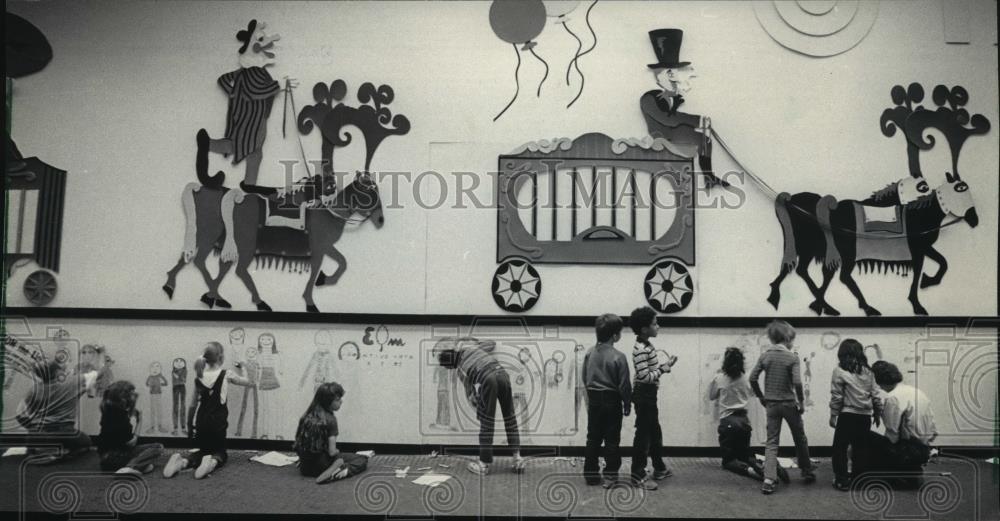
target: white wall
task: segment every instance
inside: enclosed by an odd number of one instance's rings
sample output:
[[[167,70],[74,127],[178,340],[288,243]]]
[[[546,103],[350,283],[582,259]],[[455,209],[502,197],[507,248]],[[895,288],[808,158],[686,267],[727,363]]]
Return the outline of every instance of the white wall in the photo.
[[[188,363],[187,397],[193,394],[193,364],[208,340],[224,343],[226,369],[245,358],[246,347],[256,346],[258,335],[268,331],[276,337],[278,349],[277,378],[280,388],[262,392],[258,436],[292,438],[298,419],[312,399],[314,371],[306,371],[316,350],[329,350],[334,363],[327,379],[341,383],[347,391],[339,417],[342,441],[361,443],[435,444],[476,445],[479,425],[465,400],[463,387],[450,379],[448,385],[449,423],[454,430],[433,425],[438,421],[438,383],[435,379],[436,362],[429,353],[440,335],[468,334],[469,330],[443,325],[428,327],[387,325],[381,334],[379,324],[318,326],[305,324],[173,322],[151,325],[135,321],[112,321],[101,325],[82,320],[49,321],[33,320],[29,323],[9,321],[8,330],[52,356],[61,344],[70,352],[70,364],[79,359],[78,348],[85,344],[104,344],[113,360],[114,379],[132,380],[141,394],[138,404],[149,426],[152,416],[146,380],[153,362],[160,362],[169,383],[171,362],[179,356]],[[837,363],[836,348],[840,340],[852,337],[869,347],[866,351],[872,362],[880,358],[896,363],[904,374],[904,381],[920,388],[931,398],[941,445],[991,446],[994,442],[997,348],[995,329],[972,328],[955,330],[907,328],[886,331],[799,329],[796,341],[807,395],[806,430],[811,445],[830,446],[833,432],[828,426],[829,378]],[[522,328],[505,326],[471,331],[481,337],[498,339],[500,361],[508,368],[515,391],[524,394],[528,412],[520,415],[527,445],[578,446],[585,445],[586,405],[575,410],[577,374],[584,350],[594,344],[593,331],[583,328]],[[703,331],[687,328],[663,328],[653,344],[680,358],[673,371],[661,379],[659,407],[665,446],[716,447],[716,407],[706,399],[708,384],[721,367],[721,356],[727,346],[737,346],[745,351],[748,372],[766,342],[761,328]],[[8,352],[8,382],[3,393],[3,433],[18,430],[13,413],[33,379],[12,369],[16,357]],[[82,398],[79,423],[84,431],[95,434],[99,431],[98,398]],[[244,390],[229,386],[230,436],[235,437]],[[749,405],[755,445],[764,443],[764,411],[755,401]],[[234,326],[245,327],[245,348],[229,345],[229,331]],[[361,359],[339,358],[340,346],[348,342],[360,346]],[[170,384],[163,391],[161,411],[170,430]],[[627,417],[622,430],[623,445],[631,445],[635,423]],[[44,338],[60,328],[69,332],[69,341],[63,344]],[[628,354],[635,337],[626,331],[617,347]],[[252,406],[250,401],[241,437],[251,437]],[[531,355],[523,365],[516,356],[524,346]],[[559,368],[551,361],[559,351],[567,355]],[[371,346],[364,343],[367,328],[372,327]],[[405,345],[390,345],[386,339],[401,339]],[[500,421],[496,443],[504,443]]]
[[[902,137],[884,138],[877,123],[893,85],[920,81],[928,92],[938,83],[966,86],[972,98],[967,108],[998,124],[994,1],[975,2],[970,45],[945,45],[938,1],[882,2],[870,35],[849,53],[819,60],[790,52],[773,41],[757,22],[751,2],[600,2],[591,18],[599,39],[596,50],[581,59],[587,86],[577,104],[565,110],[578,85],[565,86],[563,75],[577,43],[551,20],[537,41],[552,70],[539,98],[534,95],[542,65],[525,54],[519,99],[497,123],[490,121],[513,94],[513,50],[490,31],[487,2],[294,3],[290,2],[13,2],[8,8],[39,26],[52,42],[55,57],[45,70],[14,83],[13,135],[22,151],[69,171],[58,295],[52,306],[199,309],[204,285],[194,267],[182,271],[173,301],[159,289],[181,250],[184,226],[179,193],[193,179],[194,133],[203,126],[218,137],[224,129],[226,100],[214,79],[237,66],[235,32],[255,17],[282,35],[272,76],[297,78],[297,107],[310,102],[313,83],[345,79],[351,104],[361,82],[388,83],[396,91],[393,112],[405,114],[414,126],[407,136],[387,138],[374,160],[373,170],[493,172],[497,156],[527,141],[600,131],[617,138],[646,134],[637,98],[655,85],[646,67],[653,57],[646,31],[669,26],[686,30],[681,55],[699,70],[684,110],[707,115],[746,165],[780,191],[810,191],[859,198],[907,174]],[[396,194],[402,208],[388,211],[386,226],[377,232],[370,224],[349,232],[337,245],[350,262],[338,286],[316,290],[318,308],[332,312],[438,313],[499,313],[487,289],[495,268],[496,210],[420,209],[411,188]],[[735,210],[698,209],[696,298],[684,314],[698,316],[759,316],[777,313],[763,300],[780,263],[781,237],[770,199],[747,184],[745,205]],[[998,133],[968,140],[959,166],[973,190],[981,222],[976,230],[963,225],[944,230],[937,246],[952,266],[942,286],[920,292],[925,308],[938,315],[991,315],[996,313]],[[590,315],[642,305],[641,282],[647,266],[544,266],[544,294],[531,314]],[[873,305],[887,315],[910,315],[907,277],[860,274],[859,283]],[[259,269],[253,274],[263,297],[276,310],[301,311],[304,276]],[[294,134],[282,140],[280,95],[269,121],[261,183],[281,185],[281,160],[300,156]],[[810,298],[803,283],[792,277],[784,284],[780,315],[807,315]],[[924,169],[932,185],[940,181],[949,159],[943,145],[924,155]],[[230,275],[220,291],[238,309],[254,309],[243,284]],[[847,290],[834,281],[828,300],[844,314],[861,314]],[[27,267],[11,277],[6,301],[12,306],[27,305],[21,291]],[[356,147],[338,154],[338,170],[360,169],[363,153]],[[210,168],[227,170],[229,186],[242,179],[242,169],[213,154]],[[302,138],[309,158],[319,158],[319,132]],[[736,169],[735,163],[716,145],[716,170]],[[572,15],[570,25],[579,35],[585,33],[582,4]],[[418,187],[422,199],[432,200],[437,185]],[[476,193],[488,200],[493,187],[485,186]]]

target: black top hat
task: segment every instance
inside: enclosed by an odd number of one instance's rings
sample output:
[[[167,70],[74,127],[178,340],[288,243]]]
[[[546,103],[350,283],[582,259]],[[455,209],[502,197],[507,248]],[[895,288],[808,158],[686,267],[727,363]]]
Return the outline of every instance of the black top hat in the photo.
[[[667,68],[676,68],[685,66],[690,64],[690,62],[684,61],[678,61],[683,35],[683,31],[679,29],[657,29],[649,32],[650,39],[655,53],[657,57],[658,63],[650,64],[647,66],[652,69]]]
[[[246,30],[240,30],[237,34],[237,39],[243,43],[239,50],[239,53],[242,54],[247,50],[249,44],[257,25],[257,19],[252,19],[249,23]]]
[[[35,26],[23,18],[10,13],[5,13],[5,55],[6,59],[5,76],[12,78],[18,78],[39,71],[47,65],[52,58],[52,48],[43,33]]]

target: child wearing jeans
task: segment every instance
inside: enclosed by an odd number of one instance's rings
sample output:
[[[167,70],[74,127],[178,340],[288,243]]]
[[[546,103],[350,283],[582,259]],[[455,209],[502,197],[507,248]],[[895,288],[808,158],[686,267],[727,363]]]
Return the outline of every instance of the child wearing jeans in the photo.
[[[659,481],[673,474],[665,465],[662,455],[662,431],[659,422],[657,399],[659,388],[659,380],[662,375],[671,371],[671,367],[676,363],[678,357],[672,356],[661,364],[658,359],[656,350],[648,339],[657,336],[659,330],[656,311],[648,306],[633,309],[628,323],[637,337],[632,352],[632,358],[635,369],[635,380],[632,395],[636,415],[631,472],[631,485],[648,490],[656,490],[658,487],[656,483],[647,479],[646,468],[647,457],[652,460],[653,480]]]
[[[605,488],[611,488],[617,482],[621,461],[619,449],[623,417],[630,414],[632,390],[627,359],[623,353],[615,349],[614,343],[620,340],[623,321],[615,314],[604,314],[597,318],[595,324],[597,343],[586,352],[583,364],[583,380],[586,391],[588,418],[584,470],[585,481],[589,485],[601,484]],[[604,447],[605,466],[603,476],[599,472],[599,456],[602,443]]]
[[[74,374],[68,374],[63,364],[56,359],[50,360],[43,359],[36,362],[33,369],[37,382],[17,409],[16,418],[20,425],[26,429],[33,443],[50,443],[58,445],[57,452],[41,455],[31,461],[41,464],[52,463],[82,455],[90,450],[92,442],[88,435],[80,431],[77,424],[81,396],[94,390],[98,375],[96,370],[80,370]]]
[[[467,397],[470,403],[476,410],[480,426],[480,458],[478,462],[470,462],[466,469],[475,474],[486,475],[493,462],[493,449],[494,425],[497,405],[499,404],[504,422],[508,444],[513,452],[513,471],[519,473],[523,471],[525,462],[520,453],[520,439],[511,383],[509,375],[493,354],[497,343],[488,340],[480,341],[475,338],[443,338],[434,346],[434,352],[440,365],[450,369],[457,369],[459,377],[464,384]]]
[[[101,430],[97,445],[100,456],[100,468],[105,471],[114,471],[119,474],[129,474],[138,475],[152,472],[156,461],[162,453],[163,445],[158,443],[146,444],[138,444],[138,434],[141,430],[141,413],[136,407],[137,393],[134,385],[127,381],[116,381],[104,391],[101,406]],[[131,424],[133,418],[136,425]]]
[[[833,371],[831,380],[830,419],[830,426],[834,428],[832,463],[835,476],[834,487],[843,491],[850,490],[851,479],[863,473],[869,458],[868,445],[867,441],[873,418],[878,427],[881,410],[881,403],[873,373],[869,367],[862,344],[854,339],[845,339],[841,344],[838,351],[839,365]],[[847,469],[847,448],[851,447],[851,473]]]
[[[804,408],[804,396],[798,356],[792,350],[796,331],[786,321],[776,320],[767,325],[766,332],[772,344],[759,358],[749,377],[753,391],[766,410],[767,420],[767,439],[765,453],[765,478],[761,489],[764,494],[770,494],[775,491],[778,463],[777,461],[782,421],[787,423],[792,434],[796,450],[798,463],[803,479],[806,483],[812,483],[816,480],[811,464],[807,438],[803,428],[802,415]],[[761,371],[765,372],[765,389],[761,391],[758,381]]]
[[[213,341],[206,344],[203,355],[194,364],[196,375],[193,402],[194,420],[189,422],[189,437],[194,437],[196,449],[183,456],[178,453],[173,454],[164,467],[163,474],[165,478],[171,478],[179,471],[190,468],[195,468],[194,479],[202,479],[227,461],[226,444],[229,411],[227,405],[228,384],[248,385],[249,380],[241,375],[231,373],[223,369],[224,355],[222,344]],[[237,370],[242,371],[238,363]]]
[[[345,392],[343,387],[338,382],[323,383],[317,388],[312,402],[299,422],[293,447],[299,457],[299,470],[302,475],[316,478],[316,484],[342,479],[360,473],[367,468],[367,457],[356,454],[340,452],[336,443],[339,432],[335,411],[340,410]]]

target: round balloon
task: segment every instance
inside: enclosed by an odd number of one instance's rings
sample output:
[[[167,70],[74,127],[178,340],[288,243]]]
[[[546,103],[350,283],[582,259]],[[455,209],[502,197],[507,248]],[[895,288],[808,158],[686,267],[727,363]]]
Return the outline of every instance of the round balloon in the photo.
[[[563,16],[574,10],[579,5],[579,0],[543,0],[547,16],[552,17],[558,17]]]
[[[499,38],[510,43],[519,44],[529,42],[540,34],[545,24],[546,10],[542,0],[494,0],[491,6],[489,15],[491,27]]]

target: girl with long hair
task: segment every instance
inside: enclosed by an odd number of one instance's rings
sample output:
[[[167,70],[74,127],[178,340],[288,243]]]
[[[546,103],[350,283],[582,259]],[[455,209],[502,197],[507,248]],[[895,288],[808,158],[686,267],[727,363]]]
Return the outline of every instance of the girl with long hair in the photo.
[[[881,401],[878,396],[877,385],[865,354],[863,345],[852,337],[843,341],[838,350],[839,363],[832,373],[830,407],[831,411],[830,426],[835,429],[833,443],[832,465],[835,477],[833,484],[835,488],[844,491],[850,490],[850,481],[865,471],[865,465],[868,460],[868,446],[867,441],[873,418],[877,427],[881,412]],[[847,467],[847,448],[851,447],[851,473]]]
[[[141,430],[142,414],[136,407],[138,396],[134,385],[130,381],[120,380],[113,383],[104,391],[101,406],[100,434],[97,446],[100,457],[100,468],[105,471],[114,471],[119,474],[130,474],[137,475],[153,472],[155,461],[162,455],[163,445],[158,443],[139,444],[138,434]]]
[[[367,457],[357,454],[341,452],[337,446],[337,439],[339,432],[335,411],[339,410],[342,404],[345,391],[341,385],[335,382],[320,384],[315,391],[313,400],[299,421],[295,437],[294,448],[299,457],[299,470],[302,475],[316,478],[316,484],[342,479],[360,473],[367,468]]]

